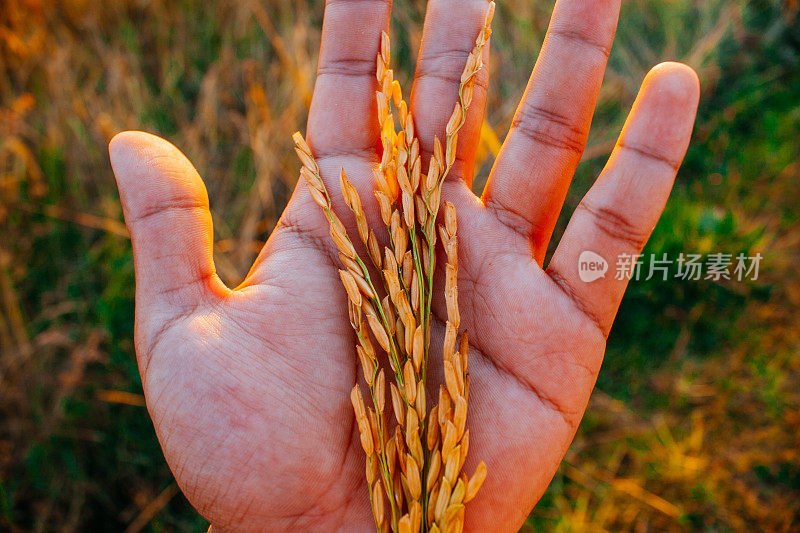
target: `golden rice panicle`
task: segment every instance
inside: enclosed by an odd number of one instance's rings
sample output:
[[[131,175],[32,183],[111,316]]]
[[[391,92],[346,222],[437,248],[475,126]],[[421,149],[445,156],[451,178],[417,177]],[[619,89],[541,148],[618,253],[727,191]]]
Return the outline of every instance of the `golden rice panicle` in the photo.
[[[474,498],[486,476],[486,466],[482,461],[470,479],[462,472],[469,448],[469,430],[466,426],[469,391],[468,354],[469,344],[466,334],[458,335],[461,328],[457,281],[458,268],[457,215],[455,205],[445,201],[443,217],[439,218],[442,186],[455,161],[458,134],[468,114],[477,75],[483,66],[482,53],[491,33],[490,24],[495,6],[491,2],[482,29],[462,70],[456,103],[441,138],[436,136],[427,174],[422,173],[422,163],[414,119],[390,67],[391,51],[389,35],[383,31],[376,60],[377,116],[383,152],[380,163],[373,170],[374,194],[387,234],[387,247],[382,251],[375,233],[369,226],[359,194],[342,167],[339,178],[342,196],[354,217],[359,238],[380,275],[385,296],[378,293],[342,222],[334,212],[331,199],[310,148],[300,133],[293,135],[296,151],[302,163],[301,174],[312,197],[325,214],[342,264],[339,276],[347,298],[349,320],[358,339],[356,351],[372,405],[366,404],[358,384],[351,391],[351,400],[365,458],[365,474],[377,532],[462,532],[467,502]],[[430,335],[432,294],[438,241],[446,257],[444,290],[447,316],[443,352],[444,381],[439,388],[438,404],[427,398],[426,380]],[[391,371],[389,378],[381,366],[378,347],[386,353]],[[393,417],[396,422],[391,438],[386,417]],[[395,118],[399,120],[400,130],[395,131]]]
[[[430,214],[435,218],[438,207],[441,184],[451,169],[456,157],[457,140],[458,132],[465,122],[468,108],[471,102],[476,78],[483,66],[483,50],[491,35],[491,22],[493,18],[495,6],[495,2],[490,2],[484,20],[484,25],[476,40],[475,45],[468,58],[461,76],[459,90],[459,96],[446,126],[445,146],[443,152],[437,138],[434,156],[440,173],[436,187],[429,187],[427,202]]]
[[[356,348],[369,389],[373,407],[367,408],[358,385],[351,390],[351,398],[362,447],[367,457],[366,476],[372,487],[370,493],[376,526],[379,531],[389,531],[391,521],[393,528],[397,513],[395,501],[393,476],[388,472],[387,445],[387,430],[384,416],[385,398],[385,374],[378,366],[376,352],[370,338],[370,332],[391,359],[396,358],[396,350],[390,336],[388,324],[382,312],[376,312],[376,307],[382,311],[378,297],[366,266],[358,255],[341,221],[334,213],[331,200],[309,146],[298,131],[293,136],[297,153],[303,165],[301,173],[314,200],[323,210],[329,223],[331,236],[339,251],[339,257],[345,269],[338,271],[348,299],[348,310],[350,321],[359,340],[359,344]],[[362,241],[366,238],[366,244],[371,256],[380,258],[380,254],[373,254],[371,249],[377,249],[377,240],[370,246],[370,241],[375,238],[371,231],[365,231],[366,221],[358,194],[342,169],[340,179],[343,198],[355,215]],[[384,515],[384,494],[389,503],[389,521]]]
[[[445,383],[440,389],[439,403],[431,412],[428,430],[428,447],[436,450],[429,468],[427,486],[431,487],[428,495],[426,519],[429,531],[459,531],[463,529],[465,511],[464,504],[475,496],[486,475],[486,466],[482,461],[471,481],[461,474],[469,445],[469,432],[466,427],[469,378],[466,366],[468,359],[468,341],[464,334],[456,352],[456,340],[460,323],[457,287],[458,256],[457,251],[457,219],[455,207],[449,202],[445,203],[444,223],[439,229],[439,236],[447,258],[445,277],[445,296],[447,312],[443,359]],[[477,74],[482,69],[482,53],[491,33],[490,25],[494,10],[493,2],[487,12],[484,26],[467,61],[462,74],[458,100],[446,125],[444,149],[437,136],[434,143],[434,153],[425,184],[427,205],[431,223],[437,216],[442,183],[450,171],[455,159],[458,133],[466,118]],[[435,242],[435,235],[430,235],[429,245],[432,249]]]
[[[441,387],[436,419],[429,417],[427,445],[438,448],[440,465],[435,476],[429,478],[430,490],[428,494],[426,519],[429,530],[462,531],[464,521],[464,498],[467,492],[465,483],[458,478],[464,463],[468,448],[469,434],[466,428],[467,403],[469,380],[464,363],[468,358],[455,351],[460,319],[457,290],[457,222],[454,205],[446,203],[444,225],[439,228],[439,236],[447,258],[445,277],[445,295],[447,311],[443,356],[445,386]],[[494,10],[493,2],[487,12],[484,25],[468,58],[461,76],[458,98],[445,129],[445,147],[436,136],[434,140],[434,151],[424,189],[428,218],[424,231],[428,245],[428,254],[424,255],[426,275],[431,288],[435,264],[433,251],[437,236],[433,226],[438,214],[442,185],[455,162],[458,133],[466,119],[477,74],[482,67],[482,53],[491,33],[490,24]],[[466,339],[462,339],[462,346],[467,347]],[[432,426],[439,423],[438,431]]]
[[[381,215],[389,233],[389,240],[394,256],[393,261],[383,263],[384,285],[398,310],[396,314],[400,321],[394,329],[397,345],[403,354],[412,353],[414,328],[408,316],[409,309],[412,313],[419,311],[420,289],[419,274],[415,278],[410,270],[409,263],[413,263],[411,249],[417,250],[416,235],[414,228],[415,214],[413,180],[419,181],[419,162],[416,168],[409,166],[409,147],[406,141],[413,136],[413,120],[408,112],[407,104],[403,101],[401,87],[394,78],[390,66],[390,40],[387,33],[383,31],[377,62],[376,76],[379,86],[376,96],[383,154],[379,169],[375,171],[376,195],[380,208]],[[397,108],[403,129],[398,134],[394,129],[394,119],[390,109],[392,102]],[[413,157],[418,159],[418,141],[412,144]],[[416,278],[417,288],[413,291],[410,286]],[[398,187],[400,195],[397,203],[395,198]]]
[[[383,331],[383,335],[373,326],[373,332],[379,341],[386,337],[387,343],[379,342],[397,367],[397,348],[391,337],[393,330],[382,311],[376,290],[370,278],[368,269],[359,256],[342,223],[334,212],[329,194],[319,173],[319,168],[314,160],[310,148],[300,133],[296,132],[293,136],[297,152],[303,164],[301,172],[305,177],[307,185],[313,196],[320,199],[319,203],[329,221],[331,237],[340,252],[340,258],[366,298],[362,298],[362,309],[369,319],[370,327],[375,320]],[[356,216],[357,222],[362,219],[364,230],[359,223],[359,232],[362,237],[367,236],[365,244],[374,264],[379,265],[381,261],[377,239],[372,231],[366,228],[366,221],[358,194],[342,169],[340,175],[343,198]]]
[[[429,512],[427,517],[429,530],[436,528],[442,531],[462,531],[465,515],[464,504],[475,496],[486,474],[486,468],[483,461],[471,481],[461,473],[469,447],[469,431],[466,427],[468,386],[468,375],[466,368],[468,345],[467,337],[463,334],[456,352],[456,340],[460,319],[457,295],[457,218],[455,207],[447,201],[444,208],[444,224],[439,227],[440,238],[447,257],[445,281],[445,296],[447,311],[443,358],[445,385],[440,388],[439,404],[431,412],[428,431],[428,448],[436,448],[428,472],[427,486],[431,488],[427,504]],[[438,435],[433,427],[438,424]]]

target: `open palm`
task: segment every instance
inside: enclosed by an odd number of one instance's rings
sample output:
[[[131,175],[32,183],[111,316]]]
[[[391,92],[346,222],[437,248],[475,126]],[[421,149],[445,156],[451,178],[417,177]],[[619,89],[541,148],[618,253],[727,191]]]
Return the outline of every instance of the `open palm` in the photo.
[[[190,502],[217,528],[236,530],[366,530],[372,528],[361,447],[348,394],[358,378],[355,345],[326,220],[303,185],[298,186],[279,223],[243,284],[231,291],[216,277],[212,257],[212,230],[205,187],[190,163],[170,143],[144,133],[126,132],[114,138],[109,149],[133,243],[136,272],[136,349],[148,407],[169,465]],[[639,253],[662,211],[689,139],[698,98],[697,78],[687,66],[663,63],[649,74],[607,167],[581,203],[546,270],[541,266],[556,220],[583,149],[616,26],[620,0],[564,0],[558,1],[545,45],[482,198],[475,197],[470,187],[489,74],[480,74],[466,124],[460,133],[458,160],[442,191],[459,213],[459,288],[462,330],[469,331],[471,372],[470,416],[471,446],[465,470],[471,472],[479,458],[486,461],[490,476],[467,512],[467,528],[476,531],[516,531],[548,485],[575,433],[599,371],[608,333],[627,282],[609,276],[587,283],[578,277],[578,257],[588,249],[613,262],[618,255]],[[381,157],[375,106],[375,56],[391,10],[387,0],[328,0],[318,72],[307,136],[332,196],[339,200],[338,171],[343,166],[364,199],[372,198],[372,169]],[[425,163],[455,104],[460,74],[488,6],[485,0],[430,0],[411,102]],[[434,302],[432,353],[440,353],[444,298]],[[376,206],[365,200],[371,227],[382,226]],[[430,362],[434,383],[442,360]],[[341,201],[334,206],[342,216],[348,211]]]

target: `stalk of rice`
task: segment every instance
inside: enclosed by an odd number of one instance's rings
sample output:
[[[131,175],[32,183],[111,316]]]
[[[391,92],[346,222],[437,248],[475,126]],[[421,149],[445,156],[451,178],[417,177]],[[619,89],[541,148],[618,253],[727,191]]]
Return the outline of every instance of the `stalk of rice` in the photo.
[[[494,6],[491,2],[482,28],[462,73],[457,102],[446,127],[444,148],[436,136],[427,175],[422,173],[422,162],[413,117],[390,67],[390,38],[384,31],[376,61],[376,98],[383,154],[379,166],[374,170],[375,196],[388,237],[388,245],[381,251],[374,230],[369,227],[358,192],[341,168],[340,185],[343,199],[353,214],[359,236],[372,264],[379,270],[384,297],[380,295],[364,263],[336,213],[309,146],[298,132],[293,137],[298,155],[302,163],[301,174],[315,202],[321,207],[329,222],[331,237],[339,252],[342,269],[338,272],[348,300],[348,317],[358,340],[356,350],[372,404],[367,407],[358,384],[351,390],[351,399],[366,461],[365,475],[377,531],[414,532],[459,532],[463,529],[466,503],[473,499],[486,476],[486,465],[482,461],[470,479],[462,471],[469,447],[469,431],[466,427],[469,386],[467,333],[458,336],[460,321],[457,284],[457,213],[452,203],[445,202],[443,221],[437,228],[442,186],[455,161],[458,132],[464,123],[471,101],[476,77],[482,66],[482,51],[489,38]],[[426,390],[430,340],[431,309],[437,240],[445,251],[445,298],[447,313],[443,359],[445,382],[440,385],[438,403],[429,409]],[[392,412],[387,416],[386,379],[375,343],[386,355],[395,381],[388,385]],[[401,129],[396,132],[393,111],[397,113]],[[392,417],[395,431],[388,429]]]

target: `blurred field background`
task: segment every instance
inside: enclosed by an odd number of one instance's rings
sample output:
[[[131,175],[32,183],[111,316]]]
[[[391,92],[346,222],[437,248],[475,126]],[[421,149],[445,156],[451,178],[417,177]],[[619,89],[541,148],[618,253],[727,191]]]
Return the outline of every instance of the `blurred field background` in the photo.
[[[223,279],[235,286],[275,224],[299,173],[289,134],[304,127],[314,79],[323,7],[322,1],[80,0],[4,0],[0,10],[0,531],[200,531],[205,523],[180,495],[162,456],[145,409],[133,353],[133,273],[131,252],[106,151],[107,140],[122,129],[144,129],[170,139],[194,161],[209,189],[215,226],[215,259]],[[602,167],[645,72],[661,59],[682,60],[700,72],[703,96],[693,143],[672,197],[646,253],[763,253],[761,277],[756,282],[642,281],[633,283],[611,336],[606,361],[581,431],[554,481],[524,530],[573,531],[755,530],[800,532],[800,280],[800,232],[796,228],[800,211],[800,25],[797,0],[627,0],[588,147],[569,196],[564,220]],[[489,109],[482,137],[479,190],[506,130],[541,44],[553,2],[501,0],[495,24]],[[393,31],[400,80],[409,81],[419,43],[425,1],[395,0]]]

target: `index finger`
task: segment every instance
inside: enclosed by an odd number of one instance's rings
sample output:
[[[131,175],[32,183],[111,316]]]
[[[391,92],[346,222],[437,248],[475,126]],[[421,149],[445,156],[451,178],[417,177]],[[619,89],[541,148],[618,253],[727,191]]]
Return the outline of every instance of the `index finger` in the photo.
[[[391,10],[391,0],[328,0],[326,5],[316,82],[308,122],[307,139],[317,159],[345,155],[351,155],[367,159],[376,157],[379,135],[375,94],[377,89],[376,62],[382,32],[387,28]]]

